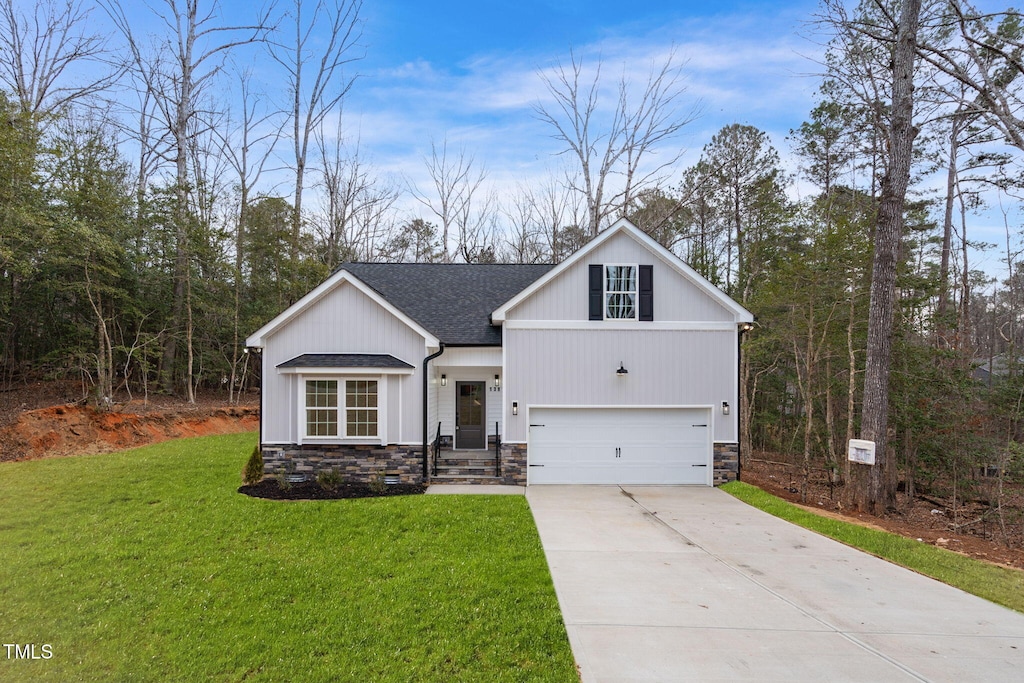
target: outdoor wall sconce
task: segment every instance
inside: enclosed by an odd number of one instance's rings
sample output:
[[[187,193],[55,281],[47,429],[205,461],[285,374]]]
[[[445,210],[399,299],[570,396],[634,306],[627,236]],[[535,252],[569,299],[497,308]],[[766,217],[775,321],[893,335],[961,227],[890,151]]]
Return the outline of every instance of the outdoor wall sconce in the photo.
[[[518,415],[518,402],[513,401],[515,402],[512,402],[512,415]]]
[[[628,370],[624,368],[623,364],[620,360],[620,367],[616,371],[616,375],[619,377],[623,377],[628,374]]]
[[[500,388],[501,384],[500,377],[498,374],[495,374],[494,379],[494,384],[496,388]]]
[[[729,415],[730,413],[730,406],[728,402],[723,401],[722,404],[722,414],[725,415]]]
[[[441,386],[447,386],[447,379],[446,374],[442,374],[441,377]]]

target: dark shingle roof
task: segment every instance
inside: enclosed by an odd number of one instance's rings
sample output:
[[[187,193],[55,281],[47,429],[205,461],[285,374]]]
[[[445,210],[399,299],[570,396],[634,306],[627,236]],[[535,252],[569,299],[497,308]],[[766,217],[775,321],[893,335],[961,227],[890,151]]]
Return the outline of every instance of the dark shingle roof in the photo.
[[[490,324],[490,313],[553,268],[552,264],[423,264],[347,263],[338,267],[351,273],[380,294],[393,305],[428,330],[445,344],[501,346],[501,330]]]
[[[388,354],[304,354],[279,364],[278,368],[294,367],[311,368],[320,368],[324,367],[331,368],[339,367],[346,368],[414,368],[409,364]]]

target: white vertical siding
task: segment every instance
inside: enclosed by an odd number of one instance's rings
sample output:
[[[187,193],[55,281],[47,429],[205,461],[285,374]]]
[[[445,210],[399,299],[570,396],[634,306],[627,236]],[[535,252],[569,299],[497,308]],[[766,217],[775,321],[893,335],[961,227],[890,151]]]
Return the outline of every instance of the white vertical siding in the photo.
[[[737,433],[737,335],[736,331],[626,330],[560,330],[506,329],[506,378],[504,385],[508,414],[505,441],[525,443],[528,429],[528,407],[532,405],[640,405],[713,406],[714,441],[735,441]],[[724,400],[732,407],[729,417],[721,414],[721,405]],[[615,375],[621,361],[629,373],[624,378]],[[519,403],[519,416],[510,416],[512,401]]]
[[[654,321],[734,321],[734,314],[660,258],[627,234],[620,233],[607,241],[509,312],[508,320],[545,320],[584,321],[589,319],[588,296],[588,265],[593,264],[615,263],[628,264],[653,264]]]
[[[437,416],[431,423],[431,439],[436,432],[437,422],[441,422],[441,435],[450,437],[454,436],[456,381],[484,381],[486,385],[485,398],[486,421],[485,430],[489,438],[494,435],[496,421],[500,433],[502,433],[502,391],[495,386],[494,374],[502,375],[500,367],[451,367],[438,365],[434,370],[437,392]],[[443,372],[447,377],[447,386],[440,386],[440,376]],[[441,361],[447,354],[447,350],[444,355],[436,360]],[[502,386],[504,386],[504,377],[502,377]]]
[[[294,376],[278,373],[277,365],[305,353],[365,353],[390,354],[414,366],[413,374],[387,378],[387,436],[390,443],[420,442],[422,435],[422,360],[425,355],[424,338],[353,286],[344,282],[268,338],[263,349],[263,441],[269,443],[296,443],[298,439],[298,381]]]

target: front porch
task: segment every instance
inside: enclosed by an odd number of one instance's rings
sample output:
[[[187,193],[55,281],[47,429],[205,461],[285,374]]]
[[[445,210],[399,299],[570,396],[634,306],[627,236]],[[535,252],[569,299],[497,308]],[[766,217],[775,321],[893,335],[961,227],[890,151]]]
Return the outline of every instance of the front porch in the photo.
[[[503,445],[492,443],[490,449],[458,450],[447,447],[432,446],[430,450],[430,479],[431,483],[450,484],[496,484],[519,485],[525,484],[525,449],[521,447]]]

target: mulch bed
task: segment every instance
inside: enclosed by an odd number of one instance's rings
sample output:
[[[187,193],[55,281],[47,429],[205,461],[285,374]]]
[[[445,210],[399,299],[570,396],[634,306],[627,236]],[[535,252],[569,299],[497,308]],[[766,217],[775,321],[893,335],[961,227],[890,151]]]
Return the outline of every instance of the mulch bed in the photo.
[[[257,483],[239,487],[238,492],[253,497],[276,500],[326,500],[393,496],[423,494],[428,486],[420,484],[394,484],[381,487],[372,487],[367,484],[350,483],[342,484],[330,490],[326,489],[314,481],[293,483],[283,489],[276,478],[266,478]]]

